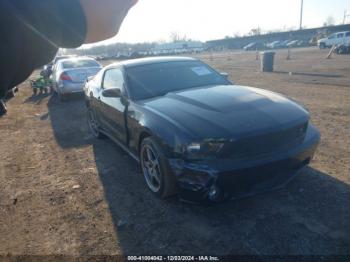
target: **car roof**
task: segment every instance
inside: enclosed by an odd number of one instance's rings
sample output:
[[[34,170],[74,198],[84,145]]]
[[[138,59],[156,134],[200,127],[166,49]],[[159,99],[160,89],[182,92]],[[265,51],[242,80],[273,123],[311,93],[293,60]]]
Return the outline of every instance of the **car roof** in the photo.
[[[56,61],[64,59],[74,57],[78,57],[75,55],[58,55],[52,60],[55,61]]]
[[[65,58],[58,61],[57,63],[62,63],[67,61],[71,61],[86,60],[90,60],[98,62],[96,60],[90,57],[84,57],[86,56],[82,57],[83,56],[76,57],[78,56],[75,57]]]
[[[331,33],[333,34],[346,33],[350,32],[350,31],[343,31],[339,32]]]
[[[111,64],[110,67],[116,66],[133,67],[151,64],[161,63],[172,62],[191,61],[197,61],[199,60],[194,58],[188,57],[166,56],[162,56],[164,57],[155,57],[143,58],[127,60]]]

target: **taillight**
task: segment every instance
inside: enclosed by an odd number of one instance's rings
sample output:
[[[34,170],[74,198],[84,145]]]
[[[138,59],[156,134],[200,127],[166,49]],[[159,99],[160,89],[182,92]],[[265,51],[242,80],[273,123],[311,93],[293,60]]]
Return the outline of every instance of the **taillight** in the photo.
[[[60,77],[61,80],[69,81],[73,81],[72,80],[70,77],[70,75],[69,77],[66,73],[62,73]]]

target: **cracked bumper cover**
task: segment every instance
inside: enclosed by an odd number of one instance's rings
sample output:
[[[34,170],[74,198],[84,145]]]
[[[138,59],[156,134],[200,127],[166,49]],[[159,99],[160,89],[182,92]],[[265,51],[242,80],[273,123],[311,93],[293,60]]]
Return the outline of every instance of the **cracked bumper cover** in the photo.
[[[216,186],[220,192],[220,200],[224,200],[238,198],[273,190],[279,188],[287,183],[297,174],[300,169],[308,164],[312,159],[320,140],[320,136],[319,132],[315,127],[309,128],[303,143],[294,148],[287,151],[277,151],[268,155],[239,159],[216,159],[197,161],[187,161],[176,159],[168,159],[173,172],[177,176],[179,198],[189,201],[200,202],[207,201],[209,191],[212,186]]]

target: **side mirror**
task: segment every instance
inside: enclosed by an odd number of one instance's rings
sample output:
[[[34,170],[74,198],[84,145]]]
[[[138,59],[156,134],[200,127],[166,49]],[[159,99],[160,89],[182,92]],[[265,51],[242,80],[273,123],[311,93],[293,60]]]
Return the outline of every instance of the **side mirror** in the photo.
[[[95,76],[94,74],[93,76],[89,76],[86,80],[86,82],[88,82],[92,80]]]
[[[112,89],[107,89],[102,92],[102,96],[106,97],[117,98],[121,97],[122,96],[121,91],[119,88],[110,88]]]
[[[229,78],[229,74],[225,72],[221,72],[220,75],[227,79]]]

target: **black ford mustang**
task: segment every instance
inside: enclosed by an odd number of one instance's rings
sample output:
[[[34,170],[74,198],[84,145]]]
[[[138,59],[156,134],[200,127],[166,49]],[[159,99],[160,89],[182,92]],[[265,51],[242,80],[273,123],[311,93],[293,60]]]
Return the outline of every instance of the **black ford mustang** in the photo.
[[[151,191],[162,198],[178,193],[181,198],[192,201],[218,201],[240,197],[277,188],[285,184],[296,174],[298,170],[309,163],[313,156],[320,139],[319,131],[309,122],[309,114],[303,107],[280,95],[263,89],[233,85],[224,75],[217,72],[202,62],[191,58],[163,57],[132,60],[114,64],[107,66],[85,85],[85,90],[89,127],[95,137],[108,136],[140,162],[146,183]]]

